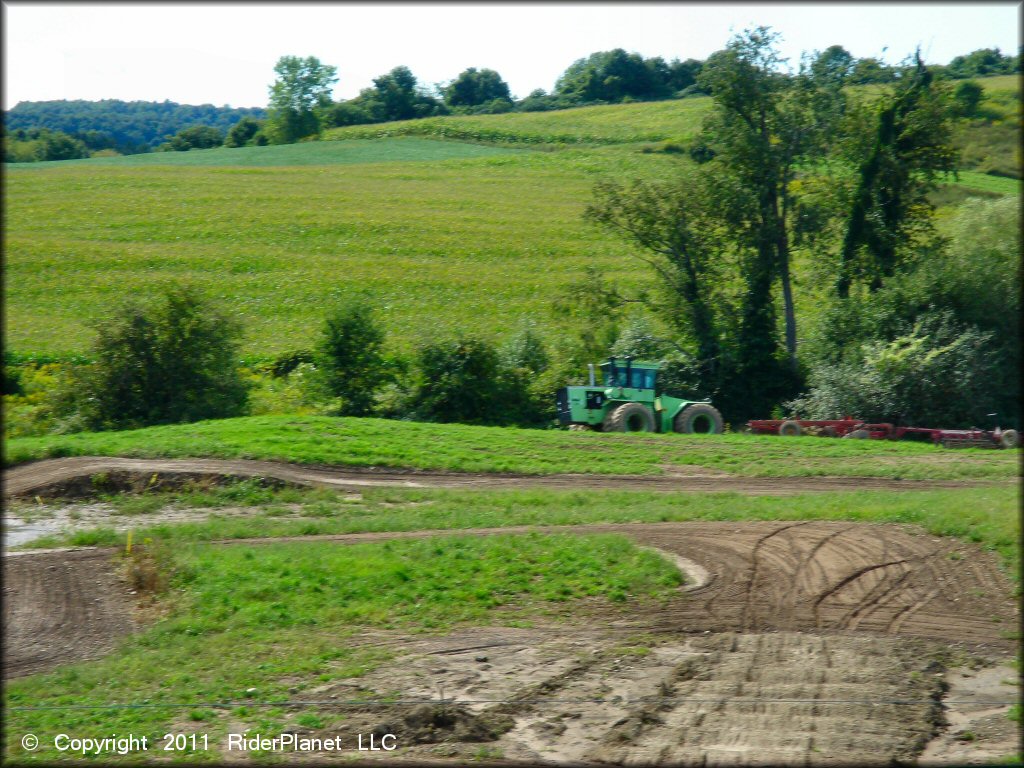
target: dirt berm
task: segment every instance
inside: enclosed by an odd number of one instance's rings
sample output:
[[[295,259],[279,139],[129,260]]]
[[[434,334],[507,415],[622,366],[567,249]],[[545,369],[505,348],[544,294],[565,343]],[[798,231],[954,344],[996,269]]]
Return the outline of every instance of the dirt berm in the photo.
[[[492,489],[543,488],[577,490],[636,490],[678,492],[733,492],[758,495],[783,495],[799,493],[881,489],[914,490],[993,485],[993,481],[921,480],[851,477],[741,477],[701,468],[676,468],[661,475],[637,476],[581,474],[535,475],[458,473],[300,465],[268,461],[204,459],[140,459],[109,457],[74,457],[31,462],[4,471],[4,496],[13,498],[31,496],[51,497],[84,495],[94,491],[94,478],[102,476],[107,489],[139,489],[174,486],[188,480],[203,478],[245,478],[258,477],[283,483],[357,490],[373,487],[440,488],[487,488]]]

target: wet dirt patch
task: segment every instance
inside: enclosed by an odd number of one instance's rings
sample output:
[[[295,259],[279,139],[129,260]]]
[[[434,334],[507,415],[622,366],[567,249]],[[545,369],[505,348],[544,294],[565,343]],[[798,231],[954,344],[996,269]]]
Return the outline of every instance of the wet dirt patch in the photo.
[[[928,744],[919,759],[918,764],[924,766],[955,765],[959,766],[998,763],[1010,755],[1019,754],[1021,747],[1020,726],[1007,717],[1013,702],[1020,702],[1020,677],[1016,669],[1004,662],[957,667],[948,671],[946,677],[948,688],[942,701],[944,727],[938,736]]]

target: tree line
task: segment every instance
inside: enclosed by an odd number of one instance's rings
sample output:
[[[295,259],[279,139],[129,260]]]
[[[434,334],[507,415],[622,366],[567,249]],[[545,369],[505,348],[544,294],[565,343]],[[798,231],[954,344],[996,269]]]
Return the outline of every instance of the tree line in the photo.
[[[699,78],[705,61],[693,59],[667,61],[661,57],[646,58],[620,49],[593,53],[570,64],[549,93],[540,88],[517,100],[500,74],[492,69],[469,67],[450,82],[429,86],[420,83],[408,67],[398,66],[376,78],[352,100],[332,101],[331,89],[337,81],[337,69],[312,57],[281,56],[277,64],[267,109],[180,105],[173,102],[73,101],[21,102],[4,115],[4,162],[71,159],[102,155],[288,143],[312,136],[327,128],[456,114],[489,114],[513,111],[543,111],[591,105],[660,100],[708,95]],[[948,64],[927,67],[936,78],[963,79],[1021,72],[1021,56],[1006,56],[996,49],[981,49],[955,58]],[[896,82],[900,70],[873,57],[857,58],[836,44],[824,50],[820,59],[849,85]]]
[[[208,126],[220,133],[219,146],[226,131],[243,117],[264,118],[267,110],[260,108],[234,108],[209,105],[184,105],[169,101],[156,102],[109,100],[94,101],[74,100],[56,100],[40,102],[21,102],[5,112],[4,129],[5,162],[25,162],[35,160],[73,159],[98,154],[135,154],[152,151],[183,129],[195,126]],[[64,146],[54,147],[31,144],[46,136],[56,137]]]

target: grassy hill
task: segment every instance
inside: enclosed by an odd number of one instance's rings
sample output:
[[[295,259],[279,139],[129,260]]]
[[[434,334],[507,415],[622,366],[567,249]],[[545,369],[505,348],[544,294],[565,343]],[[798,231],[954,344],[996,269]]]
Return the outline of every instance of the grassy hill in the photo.
[[[968,450],[937,452],[934,446],[910,442],[831,440],[809,437],[788,439],[740,434],[714,436],[615,434],[506,428],[369,419],[288,415],[245,417],[132,430],[11,439],[6,444],[5,462],[9,465],[42,458],[79,455],[268,459],[304,464],[413,468],[431,470],[541,474],[574,473],[623,474],[663,474],[666,466],[695,466],[745,476],[776,477],[840,476],[921,479],[1011,479],[1018,471],[1019,451]]]
[[[143,295],[165,282],[189,281],[201,285],[241,314],[248,331],[243,353],[258,358],[310,346],[330,297],[358,290],[371,294],[392,337],[404,346],[459,330],[501,338],[531,317],[551,340],[563,332],[548,310],[557,291],[584,278],[586,267],[598,267],[627,290],[648,278],[621,242],[581,220],[597,178],[667,177],[687,156],[650,150],[693,136],[710,101],[699,99],[583,108],[556,112],[454,117],[340,129],[329,132],[329,141],[274,147],[211,150],[6,166],[5,311],[7,348],[24,354],[68,355],[85,351],[92,337],[89,324],[123,295]],[[956,194],[1017,194],[1019,182],[974,171],[960,175]],[[1015,99],[1014,78],[991,78],[1002,89],[991,92]],[[798,312],[813,312],[814,299],[801,293]]]
[[[500,142],[517,145],[617,144],[667,141],[686,141],[696,134],[711,103],[708,96],[685,100],[583,107],[549,112],[508,113],[492,115],[441,117],[338,128],[327,131],[324,138],[330,140],[402,136],[426,136],[468,141]]]

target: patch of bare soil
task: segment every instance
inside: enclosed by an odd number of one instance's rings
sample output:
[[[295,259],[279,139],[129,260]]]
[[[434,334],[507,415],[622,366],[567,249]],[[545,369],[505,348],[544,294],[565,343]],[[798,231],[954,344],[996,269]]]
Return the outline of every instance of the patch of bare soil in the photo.
[[[953,765],[980,765],[1003,762],[1007,757],[1021,752],[1021,739],[1020,726],[1008,718],[1011,702],[1020,702],[1020,674],[1008,663],[994,663],[988,666],[976,664],[948,670],[946,677],[948,690],[942,702],[945,727],[939,736],[930,742],[918,760],[918,764],[924,766]]]
[[[576,625],[567,633],[566,627],[502,632],[493,629],[411,641],[400,646],[404,652],[393,662],[361,678],[337,681],[306,691],[304,698],[320,701],[350,698],[353,689],[382,698],[399,691],[403,703],[347,711],[340,725],[308,733],[320,736],[340,734],[355,743],[356,734],[395,735],[401,748],[396,756],[408,760],[447,758],[463,760],[482,755],[534,763],[652,765],[885,765],[913,759],[933,736],[941,719],[942,665],[932,644],[904,639],[792,633],[719,633],[685,637],[657,636],[642,644]]]
[[[52,505],[9,508],[3,518],[3,541],[5,548],[23,545],[49,534],[69,534],[98,527],[106,527],[118,532],[136,529],[142,524],[170,524],[202,522],[213,518],[249,518],[260,511],[251,506],[239,507],[186,508],[168,505],[156,511],[125,515],[109,503],[78,503],[63,506]],[[302,515],[302,504],[282,504],[279,509],[291,520],[315,519]],[[345,497],[347,501],[358,500],[358,493]]]
[[[4,471],[4,495],[9,498],[40,497],[79,497],[94,494],[97,476],[102,479],[103,488],[133,490],[176,487],[188,481],[260,477],[267,482],[340,488],[358,491],[370,487],[446,488],[524,488],[638,490],[676,492],[730,492],[761,495],[785,495],[797,493],[876,489],[934,489],[1006,484],[987,481],[924,480],[920,481],[854,477],[743,477],[707,472],[698,475],[675,471],[661,476],[629,476],[581,474],[545,475],[479,474],[305,466],[268,461],[205,459],[136,459],[112,457],[74,457],[33,462]]]
[[[116,575],[111,551],[92,549],[4,555],[3,560],[3,675],[5,679],[45,671],[65,663],[102,656],[112,650],[118,639],[133,630],[132,612],[134,601],[129,587]]]

